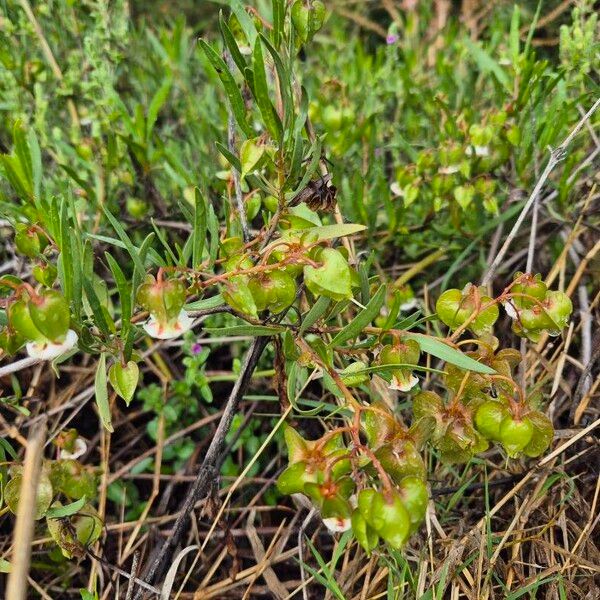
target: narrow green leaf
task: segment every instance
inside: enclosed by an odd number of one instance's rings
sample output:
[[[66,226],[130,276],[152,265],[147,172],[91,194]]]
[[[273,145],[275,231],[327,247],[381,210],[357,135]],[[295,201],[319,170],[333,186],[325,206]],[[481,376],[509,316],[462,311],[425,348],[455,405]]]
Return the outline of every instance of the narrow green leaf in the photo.
[[[267,48],[273,59],[277,73],[280,88],[282,95],[284,120],[286,124],[286,130],[293,131],[293,118],[294,114],[293,95],[291,84],[292,78],[285,67],[279,54],[268,38],[261,33],[260,38]]]
[[[233,326],[220,328],[206,328],[203,330],[212,335],[220,337],[225,336],[272,336],[285,331],[285,328],[280,326],[270,326],[248,325],[241,325],[237,326]]]
[[[266,127],[273,139],[279,141],[282,139],[283,129],[281,121],[270,99],[268,85],[266,76],[264,59],[262,49],[261,39],[257,38],[254,48],[252,59],[254,82],[253,90],[256,101],[264,121]]]
[[[158,115],[162,107],[168,98],[172,85],[172,80],[168,77],[154,95],[150,103],[148,110],[146,122],[146,140],[150,140]]]
[[[519,31],[520,17],[520,8],[516,3],[513,8],[513,11],[511,19],[510,32],[509,38],[510,42],[510,48],[513,67],[517,68],[520,48],[520,35]]]
[[[39,199],[41,190],[42,172],[42,163],[41,152],[36,134],[33,129],[29,129],[27,136],[31,159],[32,170],[33,192],[35,200]]]
[[[49,518],[57,519],[67,517],[75,514],[81,510],[85,504],[87,500],[85,494],[83,497],[69,504],[63,506],[59,506],[53,507],[48,509],[45,516]]]
[[[103,210],[107,218],[110,222],[118,236],[124,244],[133,261],[138,272],[143,276],[145,273],[145,268],[135,247],[121,224],[110,212],[107,208],[103,206]]]
[[[406,332],[402,336],[416,340],[423,351],[444,361],[463,369],[485,374],[493,374],[497,372],[488,366],[478,362],[439,340],[422,334]]]
[[[195,193],[194,218],[192,240],[192,268],[197,268],[200,264],[202,260],[203,251],[206,238],[206,227],[207,223],[206,208],[206,203],[199,189],[196,186]]]
[[[379,288],[366,307],[357,314],[355,318],[338,333],[330,343],[329,346],[334,348],[353,338],[357,337],[361,332],[378,314],[385,300],[386,294],[386,285],[382,284]]]
[[[320,296],[303,319],[299,332],[302,335],[305,331],[311,327],[320,319],[330,306],[331,300],[325,296]]]
[[[464,43],[480,70],[485,73],[492,73],[498,81],[507,91],[511,92],[511,84],[508,76],[498,62],[493,59],[491,55],[486,52],[482,47],[468,38],[464,38]]]
[[[273,25],[272,36],[274,46],[279,48],[284,32],[285,3],[285,0],[272,0]]]
[[[226,147],[220,142],[216,142],[215,144],[219,152],[223,155],[233,168],[235,168],[238,172],[242,173],[242,168],[240,160]]]
[[[104,427],[110,432],[114,431],[111,420],[110,407],[109,405],[106,366],[106,353],[101,353],[98,363],[95,378],[95,396],[99,414]]]
[[[199,43],[207,58],[217,73],[225,89],[234,115],[238,124],[247,137],[253,137],[253,132],[246,119],[244,102],[240,91],[234,79],[225,62],[208,43],[200,38]]]
[[[320,138],[318,136],[314,141],[309,151],[309,155],[311,159],[303,176],[300,182],[294,191],[292,195],[294,195],[304,189],[312,178],[318,167],[321,156],[322,143]]]
[[[218,307],[225,305],[223,300],[222,295],[218,294],[209,298],[197,300],[189,303],[184,306],[185,309],[189,311],[200,310],[204,310]]]
[[[254,45],[257,37],[257,31],[253,21],[246,9],[246,6],[239,0],[224,0],[225,3],[229,5],[232,11],[235,15],[251,47]]]
[[[223,15],[222,11],[219,12],[219,26],[226,46],[234,62],[240,71],[241,74],[243,74],[247,64],[245,59],[240,51],[234,36],[226,20]]]
[[[352,224],[348,223],[346,224],[340,224],[321,226],[307,229],[306,231],[317,234],[319,240],[327,240],[352,235],[367,229],[366,225],[358,224]]]
[[[109,253],[105,251],[105,256],[114,278],[119,296],[119,301],[121,309],[121,338],[124,343],[128,336],[129,331],[131,327],[132,303],[132,292],[131,287],[119,265]]]
[[[94,321],[96,325],[105,336],[109,337],[114,328],[114,323],[112,328],[106,319],[110,316],[103,308],[94,288],[93,282],[89,278],[84,276],[82,279],[86,297],[88,301],[94,317]]]

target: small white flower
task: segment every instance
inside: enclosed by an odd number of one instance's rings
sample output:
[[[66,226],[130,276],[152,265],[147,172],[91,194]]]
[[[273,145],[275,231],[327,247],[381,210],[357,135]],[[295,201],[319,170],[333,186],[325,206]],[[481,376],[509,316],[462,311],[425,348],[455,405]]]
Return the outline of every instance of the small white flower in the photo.
[[[400,305],[400,311],[405,312],[414,308],[415,308],[418,304],[417,298],[413,297]]]
[[[400,186],[398,182],[393,182],[390,186],[390,190],[394,196],[402,196],[403,194],[403,190]]]
[[[152,315],[143,326],[144,330],[152,337],[156,339],[170,339],[175,338],[192,328],[193,320],[186,311],[182,309],[175,323],[171,324],[167,324],[159,322]]]
[[[449,166],[438,169],[439,174],[452,174],[456,173],[460,171],[460,165],[449,165]]]
[[[81,456],[85,453],[87,449],[87,445],[85,441],[81,438],[77,437],[74,443],[74,448],[72,452],[65,449],[64,448],[60,450],[59,457],[61,459],[75,459]]]
[[[397,375],[393,375],[392,380],[389,386],[389,389],[395,390],[403,392],[408,392],[417,384],[419,380],[414,374],[410,373],[408,377],[400,379]]]
[[[465,153],[467,156],[471,156],[473,153],[479,157],[485,157],[490,155],[490,151],[488,146],[474,146],[473,148],[469,146],[466,148]],[[474,152],[473,150],[474,147]]]
[[[518,313],[515,307],[511,301],[503,302],[503,306],[505,310],[509,317],[513,319],[517,319],[518,315]]]
[[[339,533],[347,531],[351,528],[351,522],[350,518],[334,517],[328,518],[323,518],[323,522],[329,531],[333,533]]]
[[[29,356],[39,360],[52,360],[64,354],[76,346],[78,339],[77,333],[69,328],[63,342],[59,343],[54,343],[48,340],[47,342],[30,342],[26,344],[26,349]]]

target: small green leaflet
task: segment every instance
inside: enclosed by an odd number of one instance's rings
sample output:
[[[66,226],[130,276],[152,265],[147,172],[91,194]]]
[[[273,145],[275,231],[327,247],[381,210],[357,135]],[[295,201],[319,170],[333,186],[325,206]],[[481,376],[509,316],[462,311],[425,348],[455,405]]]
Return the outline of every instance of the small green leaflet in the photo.
[[[478,362],[441,341],[422,334],[406,332],[401,336],[416,340],[423,351],[457,367],[475,372],[486,374],[493,374],[497,372],[488,366]]]
[[[357,337],[366,326],[378,315],[386,296],[386,286],[382,284],[365,308],[359,312],[353,320],[336,335],[329,345],[331,347],[338,346],[351,339]]]
[[[56,519],[65,517],[73,515],[80,511],[83,507],[87,501],[86,496],[84,496],[78,500],[64,506],[58,506],[48,509],[46,513],[46,518],[52,518]]]
[[[98,365],[95,377],[95,394],[99,415],[104,426],[108,431],[112,432],[114,431],[111,420],[110,409],[108,397],[108,393],[106,367],[106,354],[102,353],[98,362]]]
[[[205,328],[206,332],[212,335],[219,336],[272,336],[285,331],[285,327],[275,326],[266,326],[244,325],[236,326],[218,328]]]
[[[320,296],[303,319],[299,332],[301,335],[323,316],[331,304],[331,300],[325,296]]]

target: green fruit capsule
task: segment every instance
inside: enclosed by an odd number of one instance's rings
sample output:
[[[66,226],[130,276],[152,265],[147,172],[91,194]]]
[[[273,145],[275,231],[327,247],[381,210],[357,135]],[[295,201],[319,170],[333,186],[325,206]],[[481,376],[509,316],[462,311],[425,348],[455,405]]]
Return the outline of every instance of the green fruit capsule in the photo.
[[[358,509],[355,509],[351,516],[351,524],[352,530],[356,539],[366,552],[368,556],[374,548],[378,545],[379,540],[379,536],[375,530],[367,523]]]
[[[25,338],[11,327],[4,327],[0,332],[0,347],[7,355],[13,355],[22,347],[25,342]]]
[[[231,278],[221,289],[221,293],[226,303],[235,310],[243,314],[256,318],[258,314],[255,298],[250,290],[248,282],[248,277],[244,275],[231,277]]]
[[[18,334],[26,340],[37,342],[43,342],[47,341],[45,337],[37,328],[32,321],[27,303],[23,300],[19,300],[9,305],[8,314],[9,326]]]
[[[416,530],[424,519],[427,508],[428,500],[429,499],[426,485],[422,479],[418,477],[407,477],[400,482],[399,489],[402,501],[409,515],[411,526],[411,533]]]
[[[400,495],[397,491],[393,490],[386,499],[384,492],[377,492],[374,496],[371,507],[374,522],[378,525],[375,529],[380,536],[393,548],[398,549],[402,547],[409,536],[411,523],[409,514],[403,503]]]
[[[63,340],[68,331],[70,322],[70,310],[69,305],[65,297],[58,291],[49,289],[42,292],[36,297],[29,300],[28,304],[29,314],[34,325],[41,333],[46,338],[55,343],[60,342]]]
[[[499,402],[493,401],[488,401],[480,405],[475,414],[475,427],[483,436],[489,440],[496,441],[500,440],[500,429],[502,421],[508,416],[507,408]]]
[[[539,411],[532,411],[527,414],[527,419],[532,423],[533,429],[531,440],[523,450],[524,455],[531,457],[538,457],[546,451],[552,442],[554,435],[554,429],[552,423],[548,417]]]
[[[261,311],[267,309],[275,314],[287,309],[294,302],[296,295],[296,284],[293,278],[289,273],[282,271],[274,271],[263,275],[251,278],[249,282],[248,286],[256,304],[257,310]]]
[[[279,476],[276,483],[278,489],[282,494],[289,495],[304,492],[305,484],[311,482],[313,483],[317,481],[317,473],[308,473],[306,469],[306,463],[302,461],[291,465],[284,470]]]
[[[372,488],[368,488],[360,491],[357,497],[357,508],[365,521],[373,527],[375,522],[372,512],[372,505],[374,497],[378,492]]]
[[[129,197],[126,202],[126,209],[129,215],[133,218],[137,219],[141,219],[145,217],[149,211],[149,207],[148,203],[141,199],[133,197]]]
[[[558,291],[549,291],[546,295],[544,306],[548,315],[552,320],[552,326],[548,328],[550,335],[558,335],[567,325],[573,309],[572,303],[570,299],[565,293]]]
[[[304,267],[304,280],[309,290],[316,296],[324,295],[336,301],[340,301],[352,297],[351,280],[351,271],[347,261],[344,257],[337,249],[329,248],[325,248],[317,255],[316,260],[323,264],[319,267],[313,267],[309,265]]]
[[[324,22],[326,10],[322,1],[318,0],[313,0],[310,6],[307,6],[304,0],[296,0],[292,6],[291,13],[292,22],[299,38],[302,43],[309,42],[321,28]]]
[[[32,273],[35,279],[41,284],[47,287],[51,287],[54,283],[57,277],[57,269],[53,264],[45,263],[41,265],[35,265],[32,270]]]
[[[512,300],[517,308],[530,308],[536,304],[536,300],[540,302],[545,299],[547,291],[547,286],[543,281],[540,274],[533,275],[529,273],[525,273],[517,272],[514,278],[514,282],[510,292],[515,295]]]
[[[506,416],[503,420],[500,426],[499,438],[509,457],[514,458],[525,449],[532,439],[534,429],[530,420],[526,417],[521,420],[517,420],[510,416]]]
[[[152,276],[148,276],[145,282],[139,286],[136,297],[137,303],[150,313],[158,322],[168,324],[176,322],[185,303],[186,295],[186,288],[182,281],[175,279],[156,281]]]
[[[33,227],[31,227],[23,223],[17,223],[16,227],[15,242],[15,246],[20,253],[30,258],[36,258],[43,250],[47,244],[47,239],[43,236]]]
[[[279,204],[278,198],[272,195],[266,195],[262,201],[264,206],[269,212],[274,213],[277,211]]]

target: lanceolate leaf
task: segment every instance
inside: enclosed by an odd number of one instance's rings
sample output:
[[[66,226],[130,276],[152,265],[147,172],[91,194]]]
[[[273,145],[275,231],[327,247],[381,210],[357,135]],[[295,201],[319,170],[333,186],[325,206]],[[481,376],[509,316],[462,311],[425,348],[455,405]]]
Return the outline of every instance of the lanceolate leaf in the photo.
[[[216,336],[272,336],[285,331],[285,328],[280,326],[270,326],[248,325],[241,325],[239,326],[235,326],[219,328],[205,328],[205,331],[210,334]]]
[[[324,315],[331,303],[331,300],[325,296],[320,296],[310,310],[303,319],[299,332],[302,334],[311,327]]]
[[[240,91],[234,79],[225,62],[210,45],[200,38],[199,43],[209,61],[217,73],[225,89],[234,115],[238,124],[244,133],[249,137],[253,136],[253,132],[246,119],[244,102]]]
[[[329,345],[332,347],[336,347],[353,338],[357,337],[366,326],[378,315],[386,296],[386,286],[382,284],[378,290],[364,309],[360,311],[354,319],[336,335]]]
[[[85,494],[82,498],[64,506],[58,506],[47,509],[46,516],[48,518],[52,518],[56,519],[66,517],[75,514],[81,510],[85,504],[87,500]]]
[[[269,96],[269,92],[265,70],[264,60],[260,38],[257,38],[254,48],[253,55],[253,88],[256,101],[266,126],[271,136],[276,140],[281,140],[283,129],[281,121],[273,105]]]
[[[95,379],[95,396],[98,409],[99,415],[104,426],[108,431],[113,432],[114,430],[112,425],[108,395],[107,377],[106,368],[106,354],[102,353],[98,362]]]
[[[485,374],[493,374],[497,372],[488,366],[478,362],[440,340],[422,334],[406,332],[408,333],[403,333],[403,337],[416,340],[423,351],[444,361],[463,369]]]

